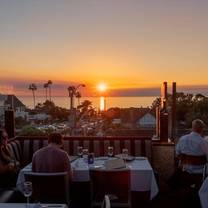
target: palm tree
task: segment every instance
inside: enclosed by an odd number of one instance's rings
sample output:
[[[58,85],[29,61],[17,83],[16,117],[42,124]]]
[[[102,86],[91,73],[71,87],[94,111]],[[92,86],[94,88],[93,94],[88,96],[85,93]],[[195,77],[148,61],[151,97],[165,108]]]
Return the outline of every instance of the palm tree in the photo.
[[[51,89],[52,81],[50,80],[49,79],[47,83],[49,90],[49,99],[51,102]]]
[[[28,89],[31,90],[32,90],[33,98],[34,106],[34,110],[35,108],[35,90],[37,90],[37,86],[33,83],[31,84],[30,84]]]
[[[46,97],[46,101],[47,99],[48,87],[48,83],[46,83],[42,86],[45,88]]]
[[[78,100],[78,107],[80,104],[81,93],[78,91],[77,90],[75,97],[76,95],[76,97]]]

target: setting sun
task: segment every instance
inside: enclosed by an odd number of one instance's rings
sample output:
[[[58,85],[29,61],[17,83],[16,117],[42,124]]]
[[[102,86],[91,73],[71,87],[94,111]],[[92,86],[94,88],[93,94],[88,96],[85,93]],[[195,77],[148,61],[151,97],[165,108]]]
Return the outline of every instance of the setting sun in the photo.
[[[105,83],[100,83],[99,85],[98,83],[97,89],[101,92],[102,92],[106,91],[107,87]]]

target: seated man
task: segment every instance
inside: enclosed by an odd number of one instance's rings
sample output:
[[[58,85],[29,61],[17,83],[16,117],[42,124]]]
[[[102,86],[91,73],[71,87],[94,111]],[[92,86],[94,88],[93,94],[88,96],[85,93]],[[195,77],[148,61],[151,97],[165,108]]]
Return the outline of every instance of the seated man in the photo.
[[[43,147],[43,148],[34,153],[32,161],[32,171],[35,172],[43,172],[47,173],[56,172],[69,172],[70,174],[71,168],[70,161],[67,152],[63,151],[61,148],[63,145],[62,135],[58,133],[52,133],[49,137],[48,143],[49,143],[47,147]]]
[[[207,156],[208,154],[208,143],[202,136],[203,131],[204,127],[204,123],[201,119],[197,119],[192,121],[192,132],[188,134],[181,137],[178,142],[176,146],[176,155],[178,156],[182,154],[194,156]],[[202,179],[203,167],[205,166],[199,165],[190,165],[186,164],[186,165],[181,168],[183,169],[177,168],[176,170],[172,176],[169,180],[169,185],[170,185],[172,189],[176,189],[184,187],[189,187],[194,184],[195,184],[196,187],[200,186]]]
[[[208,156],[208,143],[202,136],[203,131],[204,127],[204,123],[202,120],[198,119],[192,121],[192,132],[189,134],[185,135],[180,138],[178,143],[176,147],[176,154],[177,156],[181,154],[191,155],[196,156]],[[202,173],[203,169],[203,166],[194,165],[186,165],[185,170],[186,172],[191,173]]]

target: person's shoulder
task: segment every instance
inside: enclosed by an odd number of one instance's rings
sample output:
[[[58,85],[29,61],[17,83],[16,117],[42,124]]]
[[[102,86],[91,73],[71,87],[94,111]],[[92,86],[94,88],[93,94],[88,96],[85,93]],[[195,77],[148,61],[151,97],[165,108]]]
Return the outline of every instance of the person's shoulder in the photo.
[[[204,138],[202,137],[200,140],[201,143],[207,145],[208,145],[208,141]]]
[[[47,146],[45,147],[43,147],[37,150],[33,155],[33,157],[35,157],[40,154],[46,151],[47,150]]]
[[[61,155],[68,156],[68,154],[65,150],[61,149],[57,149],[57,150]]]
[[[190,134],[186,134],[184,135],[179,138],[179,142],[183,141],[189,138],[190,136]]]

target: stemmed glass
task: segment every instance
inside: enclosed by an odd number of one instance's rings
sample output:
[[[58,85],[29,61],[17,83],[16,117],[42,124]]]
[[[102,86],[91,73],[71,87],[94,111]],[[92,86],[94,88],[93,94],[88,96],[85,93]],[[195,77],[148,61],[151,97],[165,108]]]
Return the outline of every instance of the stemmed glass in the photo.
[[[88,149],[84,148],[86,149],[83,149],[83,160],[86,162],[88,162]]]
[[[32,182],[26,181],[25,183],[24,181],[23,188],[23,193],[24,195],[27,199],[27,206],[25,207],[29,208],[29,198],[32,194]]]
[[[83,147],[82,146],[78,146],[77,149],[77,155],[81,158],[83,154]]]
[[[109,157],[112,157],[114,154],[114,150],[113,146],[108,146],[108,152],[107,153]]]
[[[122,148],[122,156],[124,160],[128,158],[128,149],[124,148],[123,150]]]

